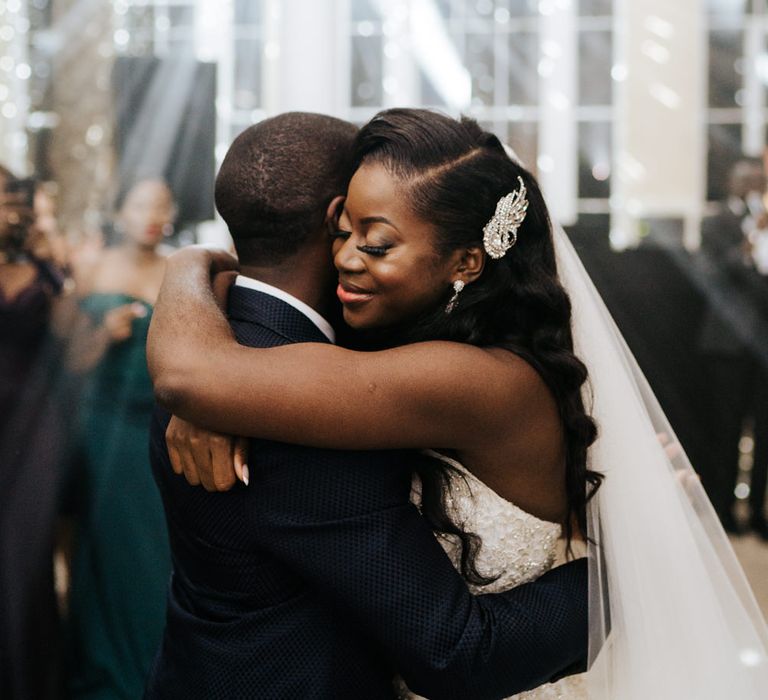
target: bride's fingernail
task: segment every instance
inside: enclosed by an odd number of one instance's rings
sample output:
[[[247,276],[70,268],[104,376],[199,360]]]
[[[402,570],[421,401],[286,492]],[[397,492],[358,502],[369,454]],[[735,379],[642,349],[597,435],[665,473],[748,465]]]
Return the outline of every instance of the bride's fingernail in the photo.
[[[249,485],[249,469],[247,465],[243,465],[242,470],[242,479],[243,483],[247,486]]]

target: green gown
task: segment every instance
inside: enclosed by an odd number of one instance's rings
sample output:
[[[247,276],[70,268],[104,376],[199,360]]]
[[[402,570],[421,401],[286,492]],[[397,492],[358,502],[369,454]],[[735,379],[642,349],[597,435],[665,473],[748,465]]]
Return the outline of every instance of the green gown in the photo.
[[[153,402],[152,388],[146,365],[145,347],[152,306],[141,302],[147,309],[147,317],[134,319],[132,336],[126,341],[112,345],[88,378],[81,407],[83,457],[77,487],[79,507],[70,596],[70,690],[73,698],[134,700],[142,696],[145,681],[160,641],[165,618],[166,594],[171,568],[167,531],[160,497],[153,479],[148,456],[148,431]],[[98,322],[109,309],[139,300],[125,294],[93,294],[82,300],[82,308]]]

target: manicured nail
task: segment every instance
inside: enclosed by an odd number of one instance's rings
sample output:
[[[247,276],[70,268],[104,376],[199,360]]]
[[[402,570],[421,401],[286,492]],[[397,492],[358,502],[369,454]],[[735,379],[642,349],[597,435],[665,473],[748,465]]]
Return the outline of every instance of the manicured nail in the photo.
[[[247,465],[243,465],[242,470],[242,479],[243,483],[247,486],[249,485],[249,469]]]

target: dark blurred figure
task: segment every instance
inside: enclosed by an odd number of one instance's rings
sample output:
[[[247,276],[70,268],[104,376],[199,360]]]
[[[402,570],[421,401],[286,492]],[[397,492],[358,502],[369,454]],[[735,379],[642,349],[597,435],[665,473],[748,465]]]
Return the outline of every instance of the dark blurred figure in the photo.
[[[44,700],[59,696],[59,635],[53,571],[54,530],[58,503],[64,427],[55,397],[61,374],[61,345],[50,331],[52,316],[66,283],[64,256],[54,228],[52,204],[47,212],[48,220],[37,225],[35,213],[35,182],[15,178],[7,169],[0,167],[0,697],[10,700]]]
[[[682,222],[658,220],[643,223],[644,236],[638,247],[617,252],[612,249],[608,236],[595,235],[597,229],[604,228],[607,222],[584,215],[568,232],[583,262],[656,395],[680,442],[695,468],[700,471],[709,453],[709,438],[701,396],[702,375],[696,338],[706,309],[705,286],[693,268],[692,257],[682,245]]]
[[[768,464],[768,349],[766,327],[768,323],[768,269],[763,272],[759,263],[763,236],[768,236],[768,217],[763,200],[766,189],[766,179],[761,160],[743,159],[734,165],[728,180],[729,196],[716,215],[706,218],[702,225],[701,259],[707,280],[708,307],[698,340],[703,370],[703,389],[711,447],[710,455],[700,468],[704,485],[726,529],[737,533],[741,528],[734,518],[735,489],[739,467],[739,444],[746,422],[752,422],[755,441],[749,505],[750,509],[749,527],[768,540],[765,505]]]
[[[171,568],[165,521],[160,498],[149,467],[148,430],[153,404],[153,390],[146,365],[145,346],[152,308],[160,289],[166,262],[160,244],[172,232],[175,206],[169,187],[161,180],[143,180],[131,186],[115,218],[116,245],[107,248],[87,270],[81,264],[76,270],[83,322],[72,340],[70,366],[85,377],[80,409],[81,448],[72,490],[76,495],[74,549],[69,610],[69,688],[73,698],[139,698],[163,630],[167,587]]]

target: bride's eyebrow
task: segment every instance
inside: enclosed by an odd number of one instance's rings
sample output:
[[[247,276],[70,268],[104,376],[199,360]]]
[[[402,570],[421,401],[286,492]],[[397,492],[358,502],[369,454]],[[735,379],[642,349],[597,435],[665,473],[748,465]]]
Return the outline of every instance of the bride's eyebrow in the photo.
[[[382,223],[391,227],[399,232],[399,230],[397,226],[384,216],[368,216],[370,217],[365,217],[360,220],[360,224],[364,225],[368,225],[376,223]]]

